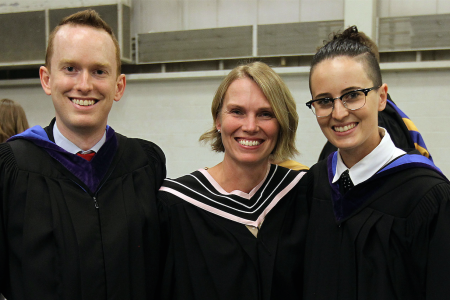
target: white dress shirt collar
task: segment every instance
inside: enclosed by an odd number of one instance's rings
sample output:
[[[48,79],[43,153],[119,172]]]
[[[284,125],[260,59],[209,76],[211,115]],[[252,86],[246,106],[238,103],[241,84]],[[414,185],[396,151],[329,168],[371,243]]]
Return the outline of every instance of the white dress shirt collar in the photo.
[[[406,152],[398,148],[396,148],[390,137],[389,133],[383,128],[379,127],[379,132],[382,139],[379,145],[371,152],[351,168],[349,170],[350,178],[355,186],[365,181],[374,175],[376,172],[396,158],[406,153]],[[338,149],[336,172],[332,182],[334,183],[339,180],[342,173],[348,169],[341,157]]]
[[[91,150],[97,153],[101,147],[102,147],[106,140],[106,130],[101,139],[90,149],[86,151],[85,151],[81,149],[65,137],[59,130],[56,123],[55,121],[53,129],[53,134],[56,145],[57,145],[65,150],[70,153],[75,154],[81,151],[81,153],[91,152]]]

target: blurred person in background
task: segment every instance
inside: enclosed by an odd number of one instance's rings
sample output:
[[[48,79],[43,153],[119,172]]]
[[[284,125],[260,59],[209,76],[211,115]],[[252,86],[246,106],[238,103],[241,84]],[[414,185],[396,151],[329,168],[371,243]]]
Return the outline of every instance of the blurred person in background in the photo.
[[[29,125],[26,116],[25,112],[20,104],[12,100],[4,98],[0,100],[0,143],[2,143],[12,136],[22,132],[29,128]]]

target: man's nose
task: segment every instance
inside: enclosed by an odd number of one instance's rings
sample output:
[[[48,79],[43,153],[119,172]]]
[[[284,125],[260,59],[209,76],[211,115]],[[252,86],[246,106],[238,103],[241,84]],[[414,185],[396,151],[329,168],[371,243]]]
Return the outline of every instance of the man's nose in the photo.
[[[82,71],[77,78],[76,89],[84,93],[89,92],[91,89],[92,91],[92,79],[88,71]]]

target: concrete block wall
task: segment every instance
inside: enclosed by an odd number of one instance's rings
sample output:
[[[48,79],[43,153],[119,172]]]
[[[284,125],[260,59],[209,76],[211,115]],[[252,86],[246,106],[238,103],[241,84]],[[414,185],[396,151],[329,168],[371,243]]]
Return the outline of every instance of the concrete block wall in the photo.
[[[132,81],[128,83],[124,97],[119,102],[114,103],[108,122],[117,131],[128,136],[147,139],[155,142],[163,149],[167,157],[168,176],[177,177],[206,166],[210,167],[221,161],[223,154],[213,153],[208,145],[203,145],[198,142],[198,137],[212,125],[212,118],[210,114],[210,107],[213,96],[221,80],[206,78],[204,79],[191,79]],[[450,160],[448,156],[450,145],[450,97],[450,71],[416,71],[414,72],[383,72],[383,79],[389,86],[389,91],[394,100],[399,106],[415,123],[421,132],[436,163],[446,175],[450,176]],[[316,162],[321,149],[326,141],[313,115],[304,104],[310,99],[307,75],[282,75],[295,98],[300,119],[297,134],[297,145],[301,154],[295,159],[309,166]],[[54,115],[54,111],[51,98],[44,93],[39,85],[21,87],[4,87],[0,89],[0,98],[7,97],[19,101],[26,111],[31,125],[39,125],[46,126]]]
[[[88,1],[78,0],[0,0],[0,13],[39,10],[50,8],[72,7],[118,3],[131,5],[132,11],[132,34],[151,32],[197,29],[248,25],[333,20],[344,19],[344,10],[345,0],[92,0]],[[382,17],[395,17],[415,15],[450,13],[450,1],[446,0],[377,0],[377,16]]]
[[[0,0],[0,13],[10,13],[26,11],[33,11],[49,9],[53,9],[71,7],[75,7],[92,6],[114,4],[118,3],[127,5],[131,5],[131,0],[91,0],[87,1],[83,0]]]
[[[445,14],[450,13],[450,2],[447,0],[378,0],[378,17],[398,17],[416,15],[439,14]]]
[[[133,0],[132,5],[133,15],[136,16],[132,25],[132,30],[137,33],[198,29],[263,24],[333,20],[344,19],[344,0],[220,0],[209,0],[155,1]]]
[[[167,156],[168,176],[177,177],[201,167],[212,166],[221,160],[222,155],[213,153],[208,146],[202,146],[198,141],[198,137],[211,126],[210,105],[213,95],[221,80],[217,78],[205,78],[201,79],[153,80],[129,82],[123,99],[114,105],[108,123],[119,132],[132,137],[138,137],[154,141],[162,147]],[[131,2],[133,33],[140,32],[178,30],[286,22],[296,22],[343,19],[344,0],[154,0],[119,0],[123,2]],[[450,94],[450,71],[446,70],[420,71],[383,72],[384,80],[390,86],[390,93],[395,101],[411,118],[422,133],[436,163],[450,177],[450,160],[448,156],[450,129],[450,102],[448,98]],[[309,166],[315,163],[325,140],[312,114],[303,104],[310,99],[307,74],[282,75],[297,102],[300,120],[296,143],[301,153],[296,159]],[[6,97],[19,101],[27,113],[31,125],[46,125],[55,114],[50,97],[46,96],[39,85],[33,84],[26,86],[0,87],[0,98]],[[450,13],[450,3],[446,0],[378,0],[378,16],[387,17],[441,13]],[[50,8],[57,5],[80,6],[85,2],[78,0],[13,0],[0,0],[0,13],[9,12],[18,10]],[[107,0],[97,0],[94,4],[111,3]]]
[[[247,25],[334,20],[344,19],[344,10],[345,0],[183,0],[179,1],[165,0],[131,0],[134,18],[132,28],[134,33],[197,29]],[[377,0],[377,16],[382,17],[397,17],[415,15],[438,14],[450,13],[450,1],[446,0]]]

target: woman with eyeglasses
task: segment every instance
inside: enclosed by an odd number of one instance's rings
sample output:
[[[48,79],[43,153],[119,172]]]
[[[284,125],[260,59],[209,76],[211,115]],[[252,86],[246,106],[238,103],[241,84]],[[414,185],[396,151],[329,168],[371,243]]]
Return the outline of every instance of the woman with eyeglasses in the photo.
[[[340,299],[344,300],[361,299],[448,299],[450,294],[450,184],[437,167],[426,157],[416,154],[408,154],[395,147],[387,131],[378,126],[378,111],[383,110],[386,104],[388,86],[382,82],[380,68],[376,57],[371,48],[371,41],[354,26],[337,35],[315,54],[311,64],[310,85],[312,100],[306,103],[315,115],[320,127],[327,138],[338,150],[311,168],[308,178],[311,184],[308,199],[310,209],[305,258],[305,285],[304,299]]]

